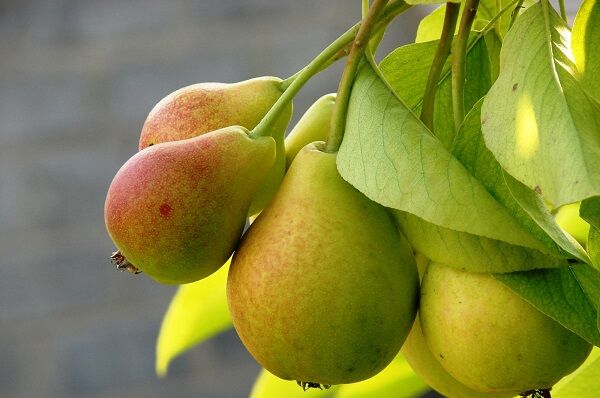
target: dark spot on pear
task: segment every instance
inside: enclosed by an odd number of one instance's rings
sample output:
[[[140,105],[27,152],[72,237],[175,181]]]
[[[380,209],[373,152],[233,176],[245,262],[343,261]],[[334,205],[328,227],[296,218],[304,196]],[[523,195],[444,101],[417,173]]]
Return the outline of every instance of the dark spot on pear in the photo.
[[[170,217],[172,213],[172,208],[168,203],[164,203],[160,205],[159,209],[161,216],[165,217],[166,218]]]
[[[514,83],[513,87],[512,85],[512,90],[513,92],[517,90],[518,86],[518,83]]]
[[[444,359],[444,357],[441,353],[439,354],[440,358]]]

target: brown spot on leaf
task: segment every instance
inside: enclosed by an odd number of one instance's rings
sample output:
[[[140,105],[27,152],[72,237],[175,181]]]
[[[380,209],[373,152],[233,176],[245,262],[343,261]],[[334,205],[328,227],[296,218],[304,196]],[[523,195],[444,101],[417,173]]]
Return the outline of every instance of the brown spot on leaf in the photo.
[[[534,191],[538,194],[541,195],[542,193],[542,189],[538,186],[537,185],[534,187]]]
[[[514,83],[512,87],[512,90],[513,92],[517,90],[518,86],[518,83]]]

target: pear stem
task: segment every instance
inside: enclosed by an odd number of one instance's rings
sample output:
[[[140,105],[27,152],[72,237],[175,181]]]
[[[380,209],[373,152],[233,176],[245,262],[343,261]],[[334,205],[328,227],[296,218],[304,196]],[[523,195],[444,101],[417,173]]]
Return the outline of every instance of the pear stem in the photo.
[[[338,150],[342,142],[345,128],[347,108],[353,83],[358,69],[359,63],[369,42],[370,34],[377,17],[382,11],[389,0],[374,0],[365,17],[362,22],[353,44],[342,75],[339,86],[335,104],[332,115],[331,127],[324,152],[334,153]]]
[[[452,42],[458,19],[460,8],[460,3],[446,3],[446,10],[441,34],[437,49],[430,69],[423,99],[423,103],[420,118],[427,127],[433,132],[433,123],[434,107],[438,83],[445,63],[450,53]]]
[[[452,94],[453,112],[455,129],[457,132],[465,117],[464,95],[466,68],[466,59],[467,49],[471,27],[474,21],[477,10],[479,4],[479,0],[466,0],[464,7],[456,40],[454,43],[452,55]]]
[[[250,135],[254,137],[267,136],[271,136],[271,129],[278,117],[284,110],[289,103],[305,84],[316,74],[325,69],[338,60],[344,57],[348,52],[347,47],[352,44],[359,31],[362,21],[353,26],[328,46],[304,68],[289,78],[283,81],[280,86],[284,92],[256,127],[252,131]],[[386,27],[391,21],[394,18],[411,7],[402,0],[395,0],[383,10],[379,19],[373,28],[374,32]]]

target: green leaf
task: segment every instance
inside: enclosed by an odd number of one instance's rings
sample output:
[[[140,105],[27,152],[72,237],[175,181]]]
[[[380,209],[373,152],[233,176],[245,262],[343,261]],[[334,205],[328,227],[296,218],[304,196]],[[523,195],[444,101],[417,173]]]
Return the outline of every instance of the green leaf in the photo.
[[[371,199],[385,206],[412,213],[427,221],[452,230],[468,233],[544,251],[544,245],[519,225],[509,212],[490,195],[482,184],[466,170],[462,164],[447,151],[379,78],[368,64],[360,70],[354,85],[348,111],[346,132],[338,157],[338,169],[344,178]],[[521,269],[530,269],[536,265],[524,263]]]
[[[540,197],[534,192],[505,173],[490,151],[485,146],[481,130],[480,118],[482,101],[479,101],[467,115],[456,137],[453,153],[469,172],[479,180],[493,197],[506,208],[515,219],[539,241],[545,245],[546,253],[565,258],[574,257],[584,261],[589,261],[586,252],[577,242],[560,228]]]
[[[593,265],[598,269],[600,269],[600,197],[592,197],[581,202],[580,210],[580,216],[590,224],[587,240],[587,250]]]
[[[305,391],[294,381],[280,379],[264,369],[263,369],[257,378],[250,394],[250,398],[272,398],[276,397],[295,398],[325,398],[332,397],[339,386],[333,386],[329,389],[318,390],[320,389],[311,388]]]
[[[568,265],[567,261],[545,255],[539,251],[463,232],[459,232],[429,223],[409,213],[393,210],[392,213],[398,225],[414,249],[434,261],[460,269],[472,272],[489,272],[504,273],[522,270],[525,263],[530,268],[554,268]]]
[[[598,52],[598,43],[600,43],[600,3],[596,0],[584,0],[582,3],[574,21],[572,35],[572,45],[574,58],[579,74],[579,79],[586,90],[599,101],[600,99],[600,80],[598,76],[600,72],[600,52]]]
[[[416,114],[420,113],[421,106],[430,67],[434,57],[438,41],[419,43],[403,46],[390,53],[381,63],[380,68],[387,81],[400,99]],[[465,107],[467,111],[482,97],[487,93],[492,83],[492,73],[487,48],[487,39],[474,33],[470,38],[466,64],[466,75],[469,83],[465,88]],[[446,61],[438,88],[434,109],[434,131],[436,136],[447,149],[451,148],[455,133],[451,94],[450,62]],[[492,31],[485,36],[496,36]]]
[[[600,229],[593,226],[590,229],[587,242],[587,249],[593,265],[598,269],[600,269]]]
[[[434,40],[439,40],[443,24],[446,6],[442,5],[423,18],[419,24],[417,31],[415,42],[419,43]],[[482,0],[479,4],[476,18],[473,25],[476,26],[489,21],[496,15],[496,0]],[[510,12],[506,12],[500,19],[500,30],[503,35],[508,30],[508,26],[510,19]],[[501,0],[501,8],[507,6],[512,0]],[[534,2],[530,0],[524,3],[527,6]],[[460,15],[462,15],[464,1],[461,5]],[[458,23],[456,29],[458,32]]]
[[[231,327],[231,322],[226,297],[226,282],[230,259],[217,272],[199,281],[180,286],[172,300],[163,319],[157,342],[156,357],[156,371],[159,376],[166,375],[170,362],[177,356],[196,345]]]
[[[597,313],[600,313],[600,272],[597,270],[586,264],[581,264],[573,267],[574,274],[580,285],[582,290],[586,295],[590,303],[595,309]],[[600,319],[597,319],[597,326],[600,331]]]
[[[539,193],[556,207],[600,194],[600,107],[593,98],[587,95],[575,78],[576,69],[569,53],[569,28],[555,11],[543,2],[531,6],[517,21],[506,37],[501,53],[501,69],[499,77],[485,99],[482,110],[483,132],[486,144],[506,171],[529,187]]]
[[[600,391],[600,350],[595,346],[590,355],[587,359],[576,371],[560,380],[552,389],[552,396],[555,398],[588,398]]]
[[[429,388],[412,370],[409,365],[403,357],[399,355],[383,370],[378,374],[367,380],[357,383],[342,385],[335,394],[335,398],[405,398],[418,397]]]
[[[600,333],[597,327],[597,311],[582,287],[580,281],[576,275],[575,269],[579,267],[590,267],[585,264],[577,264],[572,266],[555,269],[544,269],[504,274],[494,274],[494,277],[502,282],[539,310],[583,338],[596,346],[600,345]],[[581,273],[587,273],[587,269]]]

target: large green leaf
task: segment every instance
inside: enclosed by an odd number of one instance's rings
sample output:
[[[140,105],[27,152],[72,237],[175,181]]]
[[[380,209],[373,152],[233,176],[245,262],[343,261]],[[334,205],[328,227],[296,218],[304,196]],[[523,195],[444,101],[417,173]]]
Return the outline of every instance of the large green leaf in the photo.
[[[598,43],[600,43],[600,3],[596,0],[584,0],[574,20],[572,35],[572,41],[573,53],[579,74],[579,79],[586,90],[599,101],[600,99],[600,79],[598,78],[600,71],[600,53],[598,50]]]
[[[594,99],[585,93],[575,76],[577,72],[570,53],[570,33],[568,27],[552,8],[543,2],[532,6],[520,16],[511,30],[506,36],[501,53],[500,75],[485,99],[482,110],[483,133],[487,145],[505,170],[556,206],[578,201],[600,193],[600,107]]]
[[[181,285],[173,298],[163,319],[157,342],[156,355],[156,373],[161,376],[167,373],[169,364],[174,358],[192,347],[213,336],[231,327],[231,320],[226,299],[226,283],[230,260],[213,274],[197,282]]]
[[[533,235],[536,239],[544,244],[548,253],[565,258],[574,257],[584,261],[589,261],[586,252],[576,241],[562,230],[546,207],[542,199],[536,193],[505,173],[490,151],[485,146],[481,130],[480,118],[482,101],[479,101],[467,115],[457,135],[452,152],[471,174],[479,180],[498,202],[502,204],[519,223]]]
[[[467,171],[462,164],[447,151],[379,78],[369,65],[365,65],[360,71],[355,82],[349,105],[345,137],[338,156],[338,168],[342,176],[367,196],[385,206],[412,213],[427,221],[445,228],[468,233],[544,251],[545,246],[536,239],[511,216],[508,210],[495,200],[480,182]],[[531,269],[537,265],[524,263],[521,269]]]
[[[597,327],[597,311],[582,287],[580,281],[576,275],[575,268],[580,267],[590,267],[585,264],[577,264],[572,266],[555,269],[545,269],[511,273],[507,274],[494,274],[494,276],[542,312],[560,323],[567,328],[596,346],[600,346],[600,334]]]
[[[582,264],[573,267],[574,274],[578,281],[581,288],[586,295],[590,303],[595,309],[597,313],[600,313],[600,272],[587,264]],[[597,319],[597,326],[600,330],[600,319]]]
[[[566,260],[548,256],[536,250],[509,244],[501,241],[441,227],[425,221],[409,213],[393,210],[393,215],[398,225],[415,250],[422,253],[431,260],[460,269],[472,272],[489,272],[504,273],[522,270],[525,264],[530,268],[554,268],[568,265]]]
[[[589,357],[576,371],[560,380],[552,389],[552,397],[557,398],[587,398],[595,396],[600,390],[600,349],[595,346]]]

